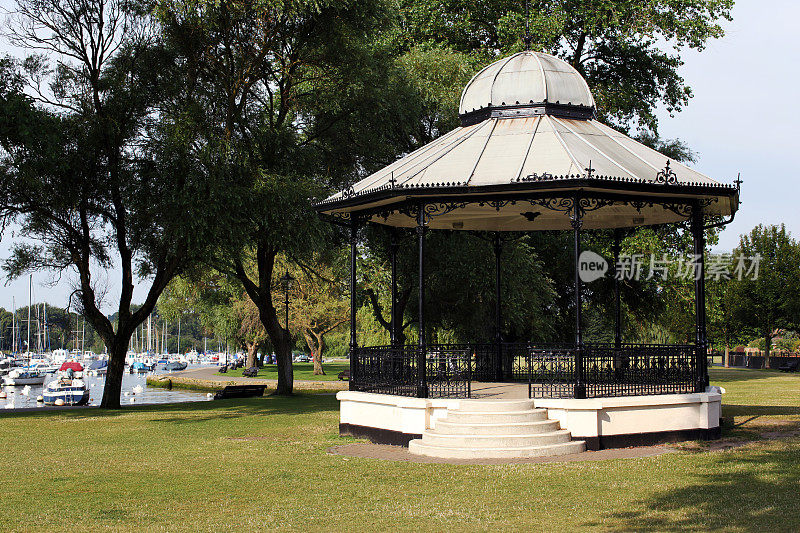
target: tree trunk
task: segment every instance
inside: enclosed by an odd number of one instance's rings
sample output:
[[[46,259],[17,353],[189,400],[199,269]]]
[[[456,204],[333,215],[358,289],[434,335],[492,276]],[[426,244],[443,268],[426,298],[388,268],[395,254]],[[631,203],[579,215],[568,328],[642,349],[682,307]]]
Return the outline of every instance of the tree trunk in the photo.
[[[309,347],[311,349],[313,365],[313,375],[326,375],[322,363],[322,356],[325,349],[325,342],[324,333],[317,333],[309,328],[304,330],[304,336]]]
[[[293,395],[293,370],[291,354],[291,339],[289,331],[280,326],[273,306],[270,313],[270,309],[260,310],[260,317],[270,338],[270,340],[275,349],[278,379],[277,389],[275,394],[280,395]]]
[[[323,354],[325,350],[326,345],[325,343],[324,334],[319,335],[317,343],[317,348],[316,352],[312,354],[313,366],[313,375],[326,375],[322,363]]]
[[[724,355],[724,366],[725,368],[729,368],[729,347],[726,343]]]
[[[130,335],[124,342],[120,337],[118,332],[109,348],[109,359],[102,400],[101,401],[101,408],[114,409],[120,408],[120,400],[124,371],[125,359],[128,349]]]
[[[256,360],[258,344],[254,342],[245,342],[247,352],[247,356],[245,368],[251,368],[256,366]]]
[[[279,323],[276,310],[272,301],[271,282],[277,251],[263,242],[259,242],[256,247],[256,258],[258,278],[258,284],[249,278],[241,261],[236,260],[234,264],[235,275],[242,283],[246,292],[258,309],[260,321],[263,325],[274,348],[277,361],[278,384],[275,394],[280,395],[293,395],[293,370],[291,354],[291,333]]]
[[[293,395],[293,370],[290,338],[288,332],[284,330],[284,334],[280,335],[280,339],[272,339],[276,346],[276,351],[278,382],[277,389],[275,394],[280,395]]]
[[[771,345],[772,333],[771,335],[772,329],[770,328],[768,333],[766,333],[764,337],[765,339],[764,365],[765,370],[770,368],[769,360],[770,358]]]

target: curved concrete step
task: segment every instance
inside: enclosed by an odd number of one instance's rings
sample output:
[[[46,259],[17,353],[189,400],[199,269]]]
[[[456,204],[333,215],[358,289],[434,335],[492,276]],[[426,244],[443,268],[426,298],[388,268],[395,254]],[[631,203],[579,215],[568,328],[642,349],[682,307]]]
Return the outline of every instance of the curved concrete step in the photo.
[[[496,413],[500,412],[529,410],[534,408],[534,400],[530,399],[510,400],[488,400],[466,399],[460,402],[458,410],[472,412],[491,412]]]
[[[520,423],[547,420],[547,411],[544,409],[532,409],[513,411],[494,412],[484,411],[467,411],[468,410],[449,410],[445,418],[448,422],[457,423],[474,423],[478,424],[483,423]]]
[[[559,430],[560,426],[558,420],[540,420],[523,422],[495,423],[493,420],[491,423],[459,422],[450,422],[449,417],[436,421],[434,429],[439,433],[455,435],[507,435],[530,434],[554,432]]]
[[[418,455],[423,455],[433,457],[455,459],[505,459],[555,456],[579,453],[585,451],[585,441],[571,441],[563,443],[541,446],[484,448],[468,448],[437,446],[426,444],[418,439],[409,442],[409,452]]]
[[[461,448],[506,448],[537,447],[569,442],[571,438],[570,432],[566,430],[560,430],[547,433],[506,435],[454,435],[441,433],[437,431],[429,430],[424,432],[421,439],[423,444],[438,446]]]

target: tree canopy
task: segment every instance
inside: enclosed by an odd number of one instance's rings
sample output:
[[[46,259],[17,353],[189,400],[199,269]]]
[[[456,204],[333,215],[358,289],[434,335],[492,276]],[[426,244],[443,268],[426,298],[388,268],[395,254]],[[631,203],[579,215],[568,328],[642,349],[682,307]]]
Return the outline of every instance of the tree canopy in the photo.
[[[154,30],[151,17],[133,4],[119,0],[18,0],[13,14],[9,39],[32,54],[22,61],[3,60],[0,93],[0,216],[21,226],[19,235],[27,240],[16,242],[4,267],[11,278],[40,268],[75,275],[82,311],[107,346],[111,356],[102,406],[118,408],[124,360],[133,331],[152,312],[168,281],[203,255],[202,249],[215,239],[218,199],[228,189],[218,176],[208,179],[186,155],[188,147],[175,117],[193,112],[185,106],[189,80],[175,56]],[[120,267],[119,293],[112,297],[104,285],[102,273],[114,265]],[[143,303],[136,311],[132,307],[134,278],[150,285]],[[116,325],[101,310],[105,302],[116,308]]]

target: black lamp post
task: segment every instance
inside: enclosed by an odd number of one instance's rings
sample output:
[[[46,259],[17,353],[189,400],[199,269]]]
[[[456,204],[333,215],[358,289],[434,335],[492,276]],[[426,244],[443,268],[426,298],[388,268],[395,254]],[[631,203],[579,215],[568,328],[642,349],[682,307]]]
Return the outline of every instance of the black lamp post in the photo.
[[[289,292],[292,282],[296,279],[286,270],[285,275],[280,278],[285,295],[285,327],[288,333],[289,329]]]

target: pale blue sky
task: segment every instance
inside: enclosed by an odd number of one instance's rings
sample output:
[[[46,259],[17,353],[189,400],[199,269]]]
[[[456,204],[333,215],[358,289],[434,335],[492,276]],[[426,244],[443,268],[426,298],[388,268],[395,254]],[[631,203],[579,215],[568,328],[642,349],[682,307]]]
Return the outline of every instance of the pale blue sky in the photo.
[[[702,52],[683,52],[685,63],[680,72],[695,93],[688,107],[674,117],[660,113],[660,133],[667,138],[680,138],[699,154],[697,169],[719,181],[731,183],[740,171],[742,176],[742,206],[734,221],[722,234],[717,251],[730,251],[738,242],[739,234],[746,232],[759,223],[771,224],[784,222],[794,235],[800,237],[800,207],[798,201],[797,173],[800,168],[800,146],[796,131],[800,120],[798,60],[800,49],[797,22],[800,17],[800,3],[795,0],[739,0],[733,12],[734,21],[726,24],[726,36],[712,43]],[[34,294],[39,298],[64,307],[71,289],[69,279],[62,279],[53,287],[39,286],[50,278],[47,274],[34,275]],[[26,278],[0,287],[0,307],[11,308],[12,295],[20,306],[28,301],[28,283]],[[116,298],[116,272],[108,272],[109,300]],[[11,234],[6,234],[0,244],[0,257],[7,257]],[[144,292],[140,287],[135,293],[135,302],[144,299]],[[10,6],[10,0],[0,0],[0,6]],[[3,42],[0,51],[9,49]]]

